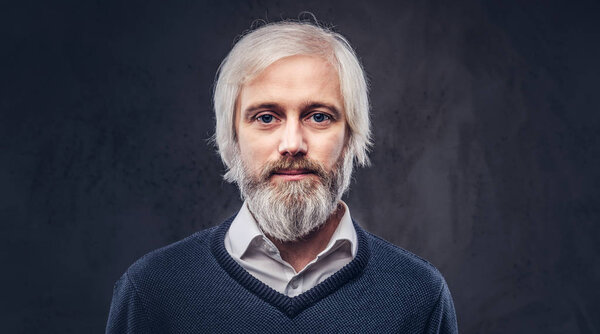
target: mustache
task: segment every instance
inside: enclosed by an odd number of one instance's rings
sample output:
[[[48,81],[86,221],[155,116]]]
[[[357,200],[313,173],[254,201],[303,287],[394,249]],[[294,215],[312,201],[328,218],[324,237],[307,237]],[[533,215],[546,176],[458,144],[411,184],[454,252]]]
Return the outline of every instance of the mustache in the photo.
[[[283,157],[277,160],[267,163],[263,168],[261,175],[261,180],[268,180],[272,175],[277,173],[280,170],[284,170],[301,169],[314,174],[321,178],[328,179],[328,173],[321,164],[304,156],[300,157]]]

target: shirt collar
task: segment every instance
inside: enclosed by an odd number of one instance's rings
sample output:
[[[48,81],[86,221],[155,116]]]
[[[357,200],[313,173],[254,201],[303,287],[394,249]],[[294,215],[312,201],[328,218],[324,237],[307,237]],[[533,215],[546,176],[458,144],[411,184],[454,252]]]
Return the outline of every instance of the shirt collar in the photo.
[[[229,236],[231,253],[238,258],[241,258],[256,238],[266,238],[248,208],[245,201],[240,210],[233,221],[228,232]],[[352,255],[354,259],[358,248],[356,231],[355,231],[348,206],[342,201],[340,201],[345,210],[343,215],[327,246],[321,254],[329,253],[331,248],[345,241],[349,242]]]
[[[344,208],[344,214],[341,219],[328,244],[322,254],[327,253],[335,246],[342,243],[344,241],[348,241],[350,244],[350,248],[353,259],[356,255],[357,249],[357,239],[356,232],[353,225],[349,209],[345,202],[340,201]]]
[[[244,254],[255,238],[264,236],[263,232],[261,231],[249,210],[245,201],[240,210],[233,221],[228,231],[229,237],[231,241],[230,245],[232,254],[239,258]]]

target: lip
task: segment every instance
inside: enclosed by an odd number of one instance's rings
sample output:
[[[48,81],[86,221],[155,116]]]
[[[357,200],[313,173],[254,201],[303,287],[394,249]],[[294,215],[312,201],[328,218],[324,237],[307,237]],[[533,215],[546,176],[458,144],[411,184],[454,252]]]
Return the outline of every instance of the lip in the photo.
[[[290,170],[279,170],[273,173],[273,177],[281,178],[285,180],[299,180],[309,176],[313,174],[311,171],[304,169],[292,169]]]

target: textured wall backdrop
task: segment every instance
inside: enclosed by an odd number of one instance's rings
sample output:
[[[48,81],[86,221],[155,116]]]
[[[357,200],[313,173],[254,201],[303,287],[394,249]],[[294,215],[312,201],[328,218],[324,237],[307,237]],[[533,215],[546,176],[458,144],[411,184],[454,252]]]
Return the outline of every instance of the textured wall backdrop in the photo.
[[[147,252],[214,225],[236,212],[241,203],[236,188],[222,181],[223,166],[207,140],[213,132],[214,120],[211,109],[211,85],[218,66],[237,36],[257,19],[293,18],[306,9],[348,37],[362,59],[371,82],[375,146],[371,155],[374,166],[358,171],[346,200],[353,214],[365,228],[429,260],[443,272],[454,296],[461,333],[600,333],[600,140],[600,64],[600,7],[596,1],[405,1],[369,2],[299,0],[289,4],[270,0],[233,3],[214,1],[178,1],[20,2],[2,6],[0,157],[0,258],[3,269],[0,278],[0,327],[4,333],[52,332],[61,333],[102,332],[107,318],[113,284],[131,263]]]

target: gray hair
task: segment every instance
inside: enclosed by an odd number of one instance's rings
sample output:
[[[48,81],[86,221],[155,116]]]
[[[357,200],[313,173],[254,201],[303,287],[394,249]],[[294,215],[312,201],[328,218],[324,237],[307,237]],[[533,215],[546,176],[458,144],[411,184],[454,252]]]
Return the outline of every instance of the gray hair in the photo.
[[[344,101],[344,107],[349,134],[347,153],[361,166],[369,165],[368,150],[372,143],[371,138],[369,111],[368,88],[365,73],[353,49],[344,37],[328,29],[310,23],[302,22],[283,21],[265,25],[244,35],[235,45],[219,67],[214,92],[214,105],[216,117],[216,127],[215,140],[221,157],[228,170],[224,177],[229,182],[237,181],[235,163],[239,153],[234,125],[236,102],[242,86],[253,79],[273,63],[283,58],[298,55],[313,55],[321,57],[332,64],[338,73],[341,91]]]

